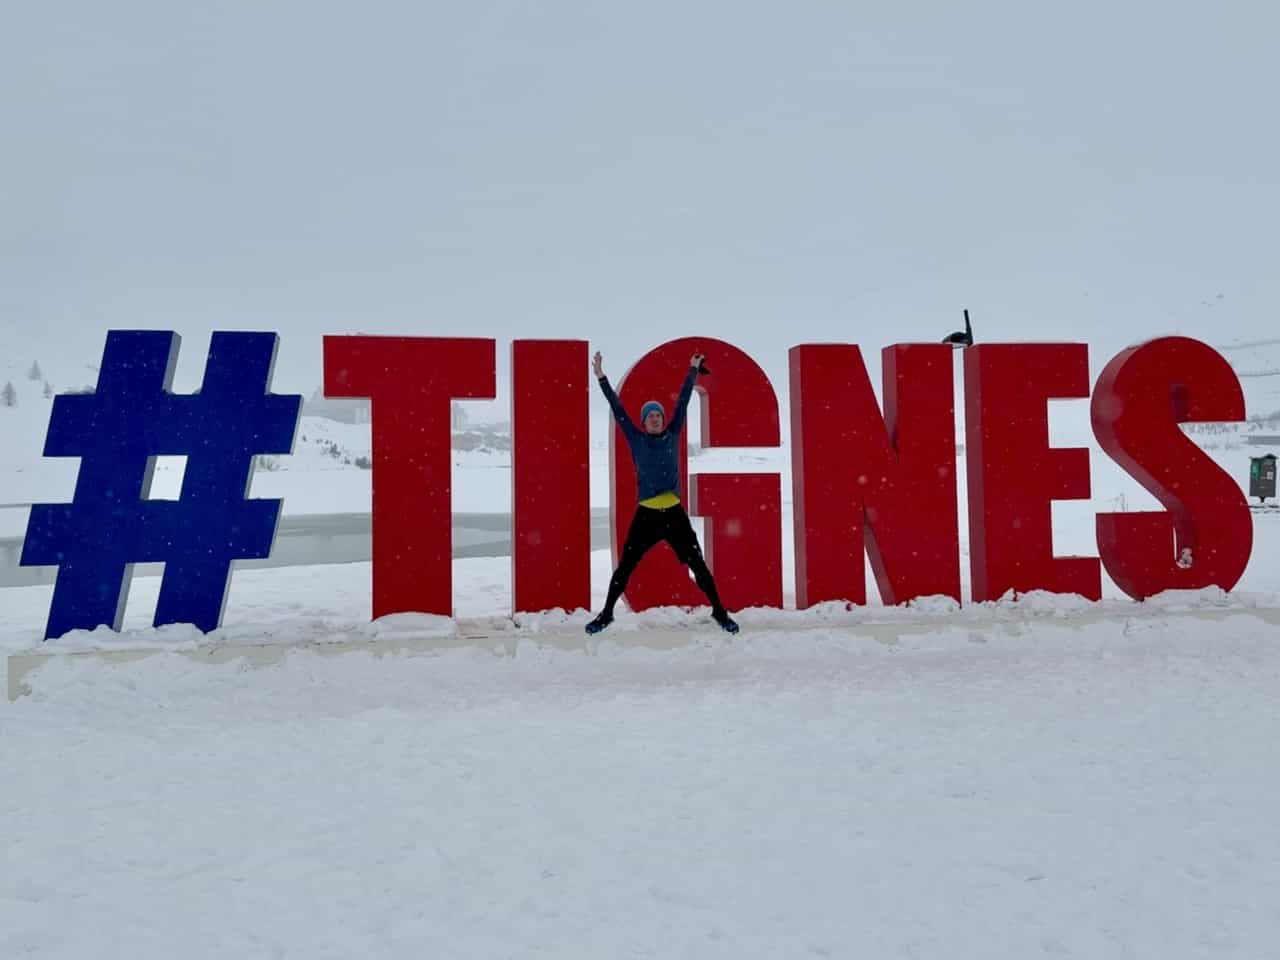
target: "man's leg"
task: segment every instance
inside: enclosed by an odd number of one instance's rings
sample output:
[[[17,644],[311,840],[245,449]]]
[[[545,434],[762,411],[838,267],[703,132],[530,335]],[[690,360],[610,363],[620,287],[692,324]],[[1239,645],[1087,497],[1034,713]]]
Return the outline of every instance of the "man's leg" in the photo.
[[[665,511],[667,522],[664,537],[672,547],[678,558],[690,568],[696,583],[711,603],[713,618],[726,630],[736,633],[737,625],[729,616],[721,600],[712,573],[707,565],[688,515],[681,506],[676,506]]]
[[[613,620],[615,606],[625,589],[626,585],[644,553],[661,539],[661,528],[657,511],[642,507],[637,507],[624,542],[619,563],[611,578],[605,605],[602,611],[588,626],[588,632],[594,632],[605,627]]]

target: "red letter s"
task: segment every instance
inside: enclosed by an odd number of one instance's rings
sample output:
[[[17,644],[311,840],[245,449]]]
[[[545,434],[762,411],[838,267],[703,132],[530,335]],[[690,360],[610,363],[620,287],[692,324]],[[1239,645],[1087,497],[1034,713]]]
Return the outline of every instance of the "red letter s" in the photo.
[[[1169,588],[1195,589],[1215,584],[1228,591],[1238,582],[1248,562],[1252,544],[1252,519],[1241,487],[1177,427],[1182,422],[1245,420],[1243,395],[1237,377],[1225,359],[1208,345],[1190,338],[1165,337],[1132,347],[1117,355],[1102,372],[1094,392],[1091,409],[1094,432],[1103,450],[1162,503],[1166,511],[1098,514],[1096,526],[1100,556],[1109,575],[1128,594],[1140,600]]]

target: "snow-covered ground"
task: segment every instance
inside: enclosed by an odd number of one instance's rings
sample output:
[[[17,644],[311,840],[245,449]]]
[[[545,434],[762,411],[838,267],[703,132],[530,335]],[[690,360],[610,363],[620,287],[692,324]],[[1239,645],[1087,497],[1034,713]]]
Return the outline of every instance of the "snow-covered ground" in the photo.
[[[8,775],[1,796],[0,955],[51,957],[807,957],[1269,957],[1280,925],[1280,824],[1275,815],[1280,749],[1280,631],[1236,602],[1206,595],[1130,617],[1114,609],[1099,620],[1044,597],[1039,609],[976,610],[883,644],[837,627],[748,631],[731,643],[708,631],[699,643],[669,652],[632,647],[621,632],[588,653],[539,648],[529,636],[512,657],[465,649],[420,658],[296,655],[271,670],[209,665],[163,655],[124,667],[59,661],[36,674],[33,695],[0,707],[0,761]],[[283,590],[255,613],[308,632],[328,614],[317,583],[290,605]],[[484,561],[460,561],[458,573],[478,582]],[[243,583],[284,573],[254,570]]]
[[[473,626],[511,631],[507,657],[473,646],[417,657],[295,653],[277,667],[212,666],[165,653],[127,666],[60,659],[29,676],[32,694],[0,707],[2,862],[0,877],[0,956],[263,957],[679,957],[884,956],[956,958],[1269,956],[1280,921],[1280,823],[1274,815],[1280,756],[1280,598],[1276,518],[1265,518],[1267,536],[1240,591],[1159,598],[1144,605],[1034,595],[1014,604],[743,614],[744,633],[730,642],[696,615],[661,610],[624,618],[600,643],[566,651],[539,642],[540,631],[579,628],[586,614],[503,623],[509,571],[505,559],[457,560],[458,614]],[[238,572],[222,639],[235,644],[367,637],[368,564]],[[33,645],[49,599],[48,586],[0,590],[0,639],[9,651]],[[157,635],[147,628],[158,580],[136,580],[123,645],[190,646],[194,636],[179,627]],[[629,639],[677,623],[695,628],[694,642],[662,652]],[[609,568],[607,552],[593,555],[597,587]],[[100,645],[103,637],[78,636],[69,647]]]

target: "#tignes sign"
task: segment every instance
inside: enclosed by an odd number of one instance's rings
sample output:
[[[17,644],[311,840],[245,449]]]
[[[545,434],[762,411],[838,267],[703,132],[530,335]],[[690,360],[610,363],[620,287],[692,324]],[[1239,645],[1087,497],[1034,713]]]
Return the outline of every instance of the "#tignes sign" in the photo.
[[[1229,364],[1204,342],[1169,336],[1126,349],[1111,360],[1092,389],[1092,425],[1101,448],[1158,499],[1164,510],[1097,515],[1098,558],[1053,556],[1050,503],[1091,496],[1088,452],[1048,447],[1048,399],[1090,397],[1087,345],[1072,343],[985,344],[963,352],[971,581],[975,602],[1033,588],[1100,598],[1102,568],[1135,599],[1173,588],[1234,587],[1253,547],[1251,515],[1240,487],[1178,428],[1184,422],[1244,420],[1243,392]],[[109,332],[96,392],[55,398],[44,454],[82,458],[73,502],[33,506],[20,563],[59,566],[46,637],[104,624],[119,630],[132,563],[166,563],[154,623],[189,622],[208,632],[220,623],[232,560],[269,556],[281,501],[246,499],[254,455],[291,453],[302,399],[268,392],[278,336],[268,333],[216,333],[200,391],[184,396],[169,389],[180,338],[170,331]],[[796,596],[800,608],[832,600],[865,603],[865,564],[869,558],[883,602],[894,604],[929,595],[961,596],[951,345],[901,343],[882,350],[883,404],[877,401],[858,345],[808,343],[789,350]],[[334,336],[324,338],[324,387],[326,396],[372,399],[372,613],[452,613],[450,401],[495,397],[497,342],[482,338]],[[516,340],[511,345],[513,456],[513,611],[590,607],[589,344],[575,340]],[[692,513],[706,519],[705,552],[729,608],[782,605],[781,476],[767,473],[688,473],[687,449],[680,443],[681,494]],[[620,382],[619,397],[634,417],[643,401],[656,397],[671,409],[693,352],[714,358],[715,376],[699,380],[704,446],[774,448],[780,444],[778,395],[755,360],[729,342],[693,337],[666,342],[641,357]],[[646,555],[625,594],[631,609],[704,602],[668,546]],[[636,481],[616,424],[610,446],[615,557],[636,506]],[[181,495],[174,501],[147,500],[154,456],[187,456]]]

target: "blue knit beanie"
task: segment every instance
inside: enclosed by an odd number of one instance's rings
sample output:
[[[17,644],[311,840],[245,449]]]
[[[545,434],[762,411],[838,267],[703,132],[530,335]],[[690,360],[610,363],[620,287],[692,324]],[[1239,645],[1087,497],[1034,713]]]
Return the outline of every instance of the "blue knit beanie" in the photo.
[[[656,400],[650,400],[645,402],[641,409],[641,422],[642,424],[650,413],[655,411],[663,414],[664,422],[665,420],[665,410],[662,404]]]

